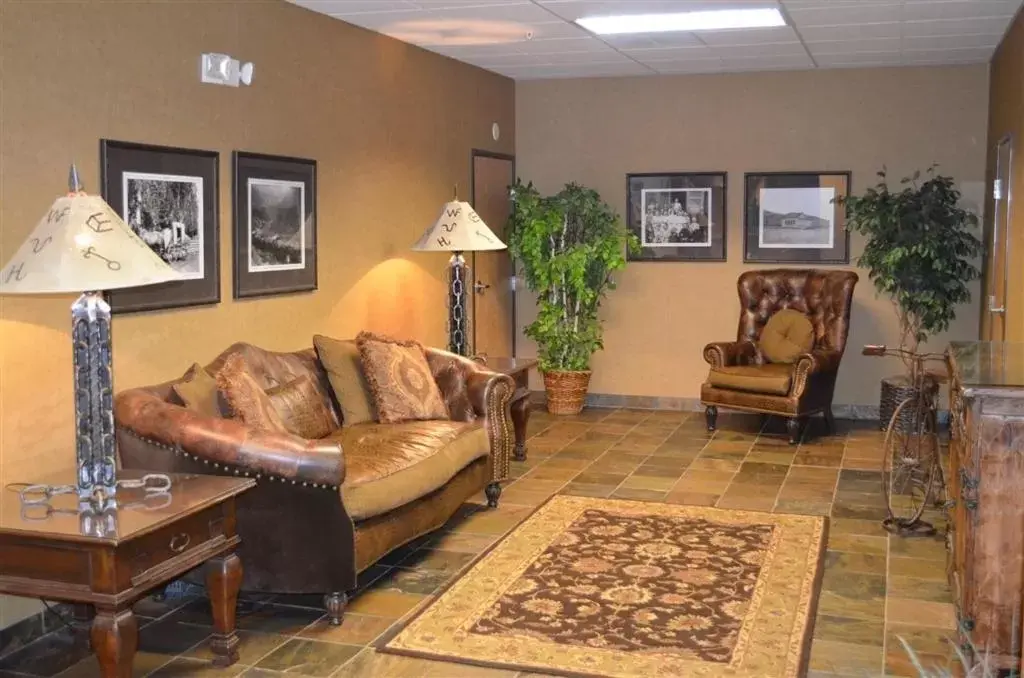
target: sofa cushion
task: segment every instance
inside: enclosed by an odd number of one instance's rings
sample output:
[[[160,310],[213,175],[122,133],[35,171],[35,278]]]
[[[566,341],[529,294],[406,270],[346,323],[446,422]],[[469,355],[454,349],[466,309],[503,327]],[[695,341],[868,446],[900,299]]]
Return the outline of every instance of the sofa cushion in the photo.
[[[216,379],[212,376],[198,363],[194,363],[185,374],[181,380],[172,385],[172,389],[188,409],[205,416],[221,418],[223,414],[220,404],[218,387]]]
[[[235,354],[228,357],[219,371],[216,378],[219,389],[234,416],[248,426],[259,429],[284,433],[288,432],[282,419],[275,409],[269,397],[248,371],[241,355]]]
[[[793,309],[783,309],[771,316],[762,330],[759,340],[759,347],[766,358],[773,363],[792,363],[798,356],[811,350],[814,344],[814,331],[811,321],[802,313]]]
[[[481,424],[449,421],[422,421],[394,424],[361,424],[340,429],[328,438],[341,443],[346,462],[346,476],[340,491],[347,511],[354,521],[385,513],[438,489],[474,460],[489,455],[490,445],[486,430]]]
[[[330,384],[342,413],[342,421],[345,426],[375,421],[376,417],[371,393],[364,377],[359,350],[354,341],[333,339],[322,335],[314,335],[313,342],[319,359],[327,373]]]
[[[362,361],[363,372],[373,397],[378,421],[382,423],[395,423],[418,420],[447,420],[449,415],[440,391],[429,366],[422,345],[415,341],[402,341],[362,331],[356,339]]]
[[[308,439],[317,439],[325,437],[335,430],[330,412],[317,388],[308,376],[303,376],[284,385],[271,388],[266,391],[267,395],[289,431],[297,436]]]
[[[708,381],[712,386],[719,388],[746,391],[756,393],[787,395],[792,381],[793,365],[789,364],[767,364],[758,366],[733,366],[712,368],[709,374]]]

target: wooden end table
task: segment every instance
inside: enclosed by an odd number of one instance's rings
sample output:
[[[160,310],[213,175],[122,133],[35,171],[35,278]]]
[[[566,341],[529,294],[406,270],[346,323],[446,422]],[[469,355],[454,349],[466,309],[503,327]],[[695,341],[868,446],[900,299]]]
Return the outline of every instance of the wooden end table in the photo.
[[[528,378],[530,370],[536,367],[538,363],[535,358],[481,357],[481,361],[491,370],[508,375],[513,378],[516,383],[516,388],[511,401],[511,416],[515,434],[514,461],[526,461],[526,448],[527,428],[529,416],[530,394]]]
[[[56,495],[45,505],[23,505],[14,485],[3,488],[0,498],[0,593],[93,605],[96,611],[91,628],[91,641],[104,677],[130,678],[138,640],[138,624],[130,606],[150,591],[205,563],[207,589],[214,617],[214,632],[211,642],[215,665],[226,666],[237,662],[239,640],[234,630],[237,598],[242,578],[242,565],[234,550],[241,541],[236,533],[235,497],[256,484],[249,478],[173,474],[170,493],[146,496],[142,489],[118,489],[116,505],[104,510],[80,508],[76,494]],[[51,485],[74,484],[73,472],[33,481]],[[117,478],[139,480],[143,471],[122,470]]]

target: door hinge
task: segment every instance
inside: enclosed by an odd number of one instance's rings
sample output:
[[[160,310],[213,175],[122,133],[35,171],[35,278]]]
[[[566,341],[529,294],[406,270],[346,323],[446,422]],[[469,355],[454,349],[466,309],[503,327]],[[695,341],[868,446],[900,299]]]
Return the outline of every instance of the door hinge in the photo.
[[[993,182],[993,200],[1002,200],[1002,180],[997,178]]]
[[[509,278],[509,284],[510,288],[512,291],[516,291],[517,287],[517,276],[514,275]]]

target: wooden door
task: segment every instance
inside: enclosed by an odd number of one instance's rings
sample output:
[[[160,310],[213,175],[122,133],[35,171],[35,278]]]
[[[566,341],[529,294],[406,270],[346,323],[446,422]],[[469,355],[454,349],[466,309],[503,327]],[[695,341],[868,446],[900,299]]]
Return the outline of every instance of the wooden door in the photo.
[[[995,152],[995,168],[991,190],[993,198],[992,218],[989,227],[985,229],[986,250],[985,277],[981,339],[993,341],[1003,341],[1006,337],[1006,313],[1009,269],[1008,264],[1009,227],[1012,215],[1012,171],[1014,140],[1012,136],[1006,136],[998,143]]]
[[[473,353],[479,355],[512,357],[515,353],[515,309],[514,266],[507,250],[473,253]],[[512,156],[473,150],[472,157],[472,205],[486,225],[502,240],[506,240],[506,225],[511,207],[509,188],[515,181],[514,160]]]

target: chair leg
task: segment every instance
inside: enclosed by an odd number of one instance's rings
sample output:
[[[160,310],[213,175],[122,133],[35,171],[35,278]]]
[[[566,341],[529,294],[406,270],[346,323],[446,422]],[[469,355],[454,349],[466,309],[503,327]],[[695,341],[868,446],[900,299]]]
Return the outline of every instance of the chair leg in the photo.
[[[789,444],[794,445],[798,444],[800,440],[801,430],[801,422],[798,417],[794,417],[787,420],[787,431],[789,435]]]
[[[347,604],[347,596],[345,592],[334,592],[325,595],[323,601],[328,615],[330,619],[330,624],[334,626],[338,626],[342,624],[344,610]]]
[[[705,412],[707,431],[711,432],[716,431],[718,411],[717,407],[713,405],[707,405]]]
[[[834,435],[836,433],[836,429],[834,416],[830,406],[829,408],[824,411],[824,419],[829,436],[830,435]]]
[[[496,482],[494,483],[490,483],[485,489],[485,494],[489,508],[497,508],[502,489],[501,484]]]

